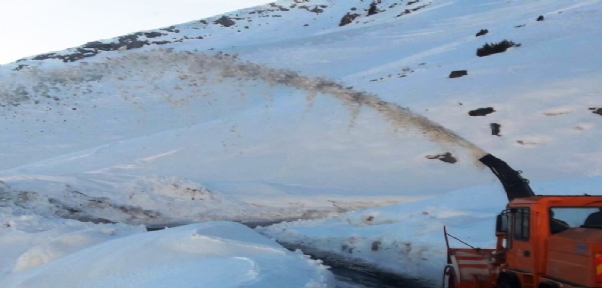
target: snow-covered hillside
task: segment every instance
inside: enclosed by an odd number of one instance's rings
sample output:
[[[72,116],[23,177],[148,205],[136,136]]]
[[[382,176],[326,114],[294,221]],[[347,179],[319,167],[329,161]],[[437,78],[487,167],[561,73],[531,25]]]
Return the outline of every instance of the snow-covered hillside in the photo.
[[[371,252],[347,253],[409,275],[431,277],[438,273],[437,262],[442,259],[442,240],[436,237],[444,223],[486,246],[494,215],[505,205],[502,189],[489,171],[475,162],[473,144],[499,157],[544,188],[552,179],[564,183],[601,183],[602,155],[598,141],[602,135],[602,58],[599,51],[602,9],[601,1],[522,1],[384,0],[373,6],[367,1],[283,0],[270,4],[194,22],[93,42],[68,50],[39,55],[0,67],[1,158],[2,205],[44,216],[137,224],[187,223],[197,221],[308,218],[343,215],[335,219],[286,224],[260,230],[283,241],[303,241],[323,247],[340,247],[359,233],[363,246],[379,241],[384,248],[415,240],[429,256],[383,257]],[[477,48],[506,39],[517,44],[502,53],[478,57]],[[566,184],[542,192],[576,194],[587,192]],[[353,228],[371,214],[370,231]],[[342,214],[352,210],[400,203],[392,207]],[[455,135],[424,122],[423,116],[451,130]],[[474,198],[477,192],[480,202],[451,207]],[[413,227],[397,233],[400,227]],[[413,264],[399,269],[401,263]]]

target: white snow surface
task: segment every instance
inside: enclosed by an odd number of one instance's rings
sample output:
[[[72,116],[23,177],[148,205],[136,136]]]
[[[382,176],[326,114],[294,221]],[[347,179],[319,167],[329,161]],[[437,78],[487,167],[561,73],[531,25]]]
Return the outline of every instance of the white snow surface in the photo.
[[[371,263],[408,276],[439,279],[444,260],[442,225],[448,225],[452,234],[477,246],[490,246],[493,240],[494,217],[507,202],[498,180],[486,168],[479,165],[463,147],[429,141],[418,128],[393,126],[377,112],[366,107],[345,106],[329,95],[230,75],[196,65],[199,55],[235,54],[238,59],[278,69],[289,69],[311,77],[322,77],[340,82],[342,86],[371,93],[435,121],[525,173],[537,194],[598,194],[602,173],[602,154],[599,143],[602,133],[602,59],[598,48],[602,41],[602,1],[576,1],[488,1],[421,0],[417,2],[382,0],[377,14],[367,17],[368,1],[320,0],[299,1],[281,0],[273,4],[227,13],[234,25],[226,27],[216,22],[220,16],[153,31],[162,35],[138,35],[149,46],[113,51],[92,51],[99,54],[66,64],[58,59],[27,60],[0,66],[0,178],[4,183],[0,192],[0,206],[27,214],[35,222],[51,221],[54,226],[109,227],[120,225],[116,237],[138,232],[137,224],[157,225],[218,220],[263,220],[302,219],[256,230],[281,241],[313,246]],[[81,243],[35,262],[23,254],[36,245],[64,245],[43,240],[13,251],[10,244],[0,245],[11,265],[0,281],[38,281],[36,277],[12,275],[15,265],[23,255],[22,266],[46,263],[34,269],[60,269],[60,259],[77,258],[80,253],[97,253],[113,242],[128,240],[90,234]],[[477,58],[476,48],[506,39],[522,44],[501,53]],[[450,152],[459,160],[454,165],[426,157]],[[480,117],[469,116],[470,109],[492,107],[496,112]],[[348,12],[361,14],[352,23],[339,27],[340,18]],[[62,218],[126,224],[79,224]],[[468,70],[468,76],[452,79],[448,77],[453,70]],[[78,54],[75,47],[44,58]],[[500,136],[491,135],[491,123],[501,124]],[[174,230],[174,237],[186,238],[183,230]],[[479,29],[488,29],[490,33],[476,38]],[[545,21],[534,20],[543,14]]]
[[[10,222],[10,227],[3,227],[0,236],[0,241],[3,245],[3,258],[9,258],[4,253],[6,247],[7,252],[20,253],[23,247],[38,243],[21,254],[12,269],[12,273],[3,272],[0,281],[1,287],[197,287],[297,287],[320,288],[334,287],[334,280],[330,271],[316,260],[311,260],[300,251],[290,252],[273,241],[258,234],[244,225],[231,222],[206,222],[141,234],[138,228],[122,225],[92,225],[74,221],[67,223],[51,223],[46,219],[35,219],[31,216],[21,216]],[[3,208],[3,218],[7,215]],[[1,263],[9,267],[11,263]],[[35,222],[35,227],[28,226]]]

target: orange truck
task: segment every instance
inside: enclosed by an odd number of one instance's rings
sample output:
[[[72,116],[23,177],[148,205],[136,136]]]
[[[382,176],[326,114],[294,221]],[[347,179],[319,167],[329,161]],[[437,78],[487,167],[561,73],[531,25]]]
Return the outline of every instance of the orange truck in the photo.
[[[563,196],[537,196],[531,189],[527,180],[522,177],[520,171],[514,170],[505,162],[489,154],[480,159],[500,180],[508,197],[507,208],[498,215],[495,228],[496,247],[491,249],[475,248],[450,234],[444,227],[444,232],[447,249],[447,262],[443,275],[443,288],[544,288],[575,287],[602,287],[602,196],[579,195]],[[449,248],[450,237],[471,248]]]

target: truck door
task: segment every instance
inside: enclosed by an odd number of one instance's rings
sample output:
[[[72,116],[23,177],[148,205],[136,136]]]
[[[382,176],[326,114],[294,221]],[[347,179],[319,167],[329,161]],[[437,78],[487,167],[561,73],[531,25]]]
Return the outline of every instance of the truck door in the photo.
[[[534,247],[532,239],[534,235],[532,227],[533,218],[529,207],[518,207],[513,209],[512,209],[510,225],[509,226],[509,241],[510,245],[507,256],[508,264],[508,268],[524,272],[534,272],[535,267],[534,266],[535,262],[534,257],[536,247]]]

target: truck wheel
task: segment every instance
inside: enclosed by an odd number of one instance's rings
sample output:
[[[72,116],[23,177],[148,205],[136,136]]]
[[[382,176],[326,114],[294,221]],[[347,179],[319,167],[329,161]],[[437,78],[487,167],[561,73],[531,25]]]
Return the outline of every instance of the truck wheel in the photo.
[[[452,265],[447,265],[444,270],[442,288],[458,288],[457,283],[456,274],[454,269]]]
[[[496,284],[496,288],[521,288],[520,282],[518,278],[515,274],[506,272],[502,272],[498,277]]]
[[[560,286],[558,284],[550,282],[543,282],[538,285],[538,288],[560,288]]]

